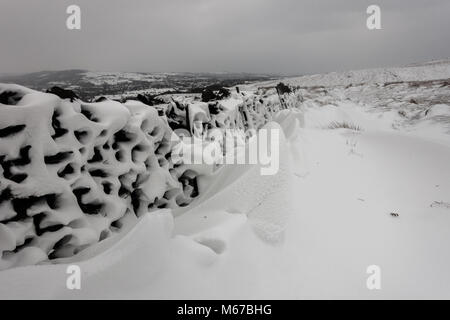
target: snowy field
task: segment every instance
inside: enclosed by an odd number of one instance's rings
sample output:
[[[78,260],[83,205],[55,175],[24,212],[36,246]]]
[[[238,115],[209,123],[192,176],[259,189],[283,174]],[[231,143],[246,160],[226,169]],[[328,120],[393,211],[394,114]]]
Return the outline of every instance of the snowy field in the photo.
[[[272,128],[282,127],[284,134],[281,145],[280,171],[274,176],[260,176],[258,166],[231,166],[222,171],[208,191],[190,205],[183,214],[173,216],[167,209],[145,214],[134,227],[87,249],[74,257],[64,260],[59,264],[21,267],[0,272],[0,298],[87,299],[339,299],[383,299],[450,298],[450,253],[446,247],[450,242],[450,74],[449,62],[445,62],[400,68],[350,72],[305,77],[285,80],[291,85],[298,86],[303,98],[302,110],[283,111],[268,126]],[[71,264],[78,264],[82,271],[82,290],[66,289],[67,268]],[[367,266],[376,265],[381,268],[381,290],[367,290]],[[244,90],[253,90],[258,86],[252,85]]]

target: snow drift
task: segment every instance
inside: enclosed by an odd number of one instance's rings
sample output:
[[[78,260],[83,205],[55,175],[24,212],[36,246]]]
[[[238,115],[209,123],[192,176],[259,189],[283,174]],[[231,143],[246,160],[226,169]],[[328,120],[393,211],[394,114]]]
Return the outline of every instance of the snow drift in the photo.
[[[72,256],[120,231],[124,226],[136,223],[137,218],[148,212],[166,208],[175,210],[186,207],[199,195],[198,178],[209,173],[201,168],[194,168],[171,158],[172,149],[177,142],[171,126],[175,120],[180,120],[179,127],[186,129],[190,135],[198,135],[207,130],[234,128],[257,130],[266,124],[280,107],[271,100],[266,101],[257,96],[237,96],[216,103],[213,108],[204,102],[171,103],[160,116],[159,110],[136,101],[129,101],[124,104],[109,100],[93,103],[86,103],[76,99],[61,99],[56,95],[38,92],[16,85],[0,85],[0,270],[16,266],[35,264],[51,259],[58,259]]]
[[[277,175],[265,177],[257,174],[259,166],[228,166],[212,170],[201,166],[196,173],[199,195],[186,207],[160,209],[145,215],[129,228],[124,224],[122,231],[88,247],[76,255],[56,260],[58,264],[13,268],[0,272],[0,298],[95,299],[341,299],[383,299],[446,298],[450,297],[449,254],[444,245],[449,242],[450,209],[450,129],[448,68],[438,65],[425,68],[408,68],[404,79],[397,83],[359,83],[373,72],[338,73],[336,82],[325,75],[314,77],[314,84],[328,87],[309,87],[307,82],[286,99],[283,105],[305,108],[280,111],[280,103],[275,94],[260,88],[268,83],[251,85],[229,99],[212,104],[205,104],[178,97],[168,105],[157,108],[160,116],[172,129],[181,128],[188,135],[200,135],[214,127],[283,128],[280,147],[280,169]],[[67,290],[67,266],[74,263],[81,268],[82,290]],[[368,267],[374,265],[381,268],[381,291],[367,288]],[[27,131],[16,121],[17,126],[0,132],[20,135]],[[392,69],[384,69],[373,81],[383,81]],[[126,102],[126,109],[143,107],[135,102]],[[345,83],[349,73],[355,75],[349,86]],[[245,140],[249,146],[254,138],[250,136]],[[421,81],[424,74],[432,81]],[[14,95],[8,94],[8,100],[15,101]]]

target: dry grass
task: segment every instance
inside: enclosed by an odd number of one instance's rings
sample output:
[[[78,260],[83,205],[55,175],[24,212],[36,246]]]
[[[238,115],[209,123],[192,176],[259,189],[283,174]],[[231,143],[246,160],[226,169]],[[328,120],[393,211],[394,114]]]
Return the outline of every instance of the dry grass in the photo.
[[[355,131],[363,131],[363,129],[359,126],[352,123],[347,122],[343,121],[344,122],[339,122],[335,121],[335,122],[330,123],[327,128],[330,129],[347,129]]]

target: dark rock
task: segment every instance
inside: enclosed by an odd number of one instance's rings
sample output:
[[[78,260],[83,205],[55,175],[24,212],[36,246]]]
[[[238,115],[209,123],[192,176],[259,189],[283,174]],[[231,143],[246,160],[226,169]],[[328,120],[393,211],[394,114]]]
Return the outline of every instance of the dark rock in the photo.
[[[16,92],[12,91],[5,91],[0,94],[0,103],[8,105],[15,105],[20,101],[22,97]]]
[[[204,89],[202,93],[202,101],[204,102],[208,102],[216,100],[217,98],[214,92],[210,89]]]
[[[277,91],[280,95],[287,94],[291,93],[292,91],[288,86],[281,82],[276,86]]]
[[[50,93],[56,95],[62,99],[70,99],[71,102],[79,98],[77,94],[71,90],[68,90],[55,86],[45,91],[48,93]]]

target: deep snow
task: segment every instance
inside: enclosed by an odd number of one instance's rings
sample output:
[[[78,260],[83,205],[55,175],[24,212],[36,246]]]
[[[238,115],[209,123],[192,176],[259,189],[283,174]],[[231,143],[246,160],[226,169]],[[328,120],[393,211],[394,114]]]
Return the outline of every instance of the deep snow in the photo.
[[[0,298],[53,298],[198,299],[361,298],[377,299],[450,298],[450,254],[446,247],[450,240],[450,143],[447,121],[434,121],[429,117],[448,116],[449,101],[429,105],[425,102],[422,110],[413,110],[413,116],[405,118],[395,107],[381,108],[371,101],[385,99],[379,96],[363,103],[349,99],[348,88],[336,86],[325,93],[312,94],[305,101],[304,126],[300,112],[283,111],[271,126],[281,125],[286,135],[279,172],[276,176],[261,177],[257,166],[227,167],[208,193],[196,201],[188,212],[175,217],[167,210],[158,211],[144,216],[133,229],[82,252],[80,256],[66,260],[66,264],[25,267],[0,272]],[[82,291],[71,291],[66,288],[66,267],[73,262],[82,269]],[[370,264],[381,267],[381,290],[367,290],[367,268]],[[361,89],[387,93],[383,89],[366,84]],[[448,93],[448,87],[438,85],[439,92]],[[420,93],[427,88],[405,89]],[[338,127],[351,123],[350,129]],[[411,112],[407,105],[402,105],[406,112]]]

